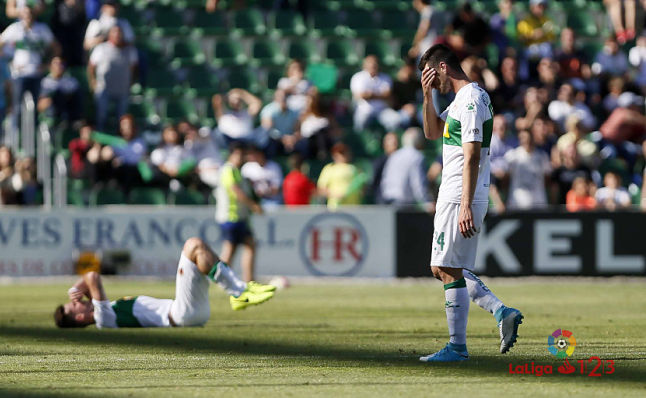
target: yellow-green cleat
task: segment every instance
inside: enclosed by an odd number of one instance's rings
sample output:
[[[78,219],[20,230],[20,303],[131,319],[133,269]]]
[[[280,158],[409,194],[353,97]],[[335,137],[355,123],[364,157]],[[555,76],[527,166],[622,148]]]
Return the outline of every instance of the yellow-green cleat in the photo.
[[[276,286],[263,284],[253,281],[251,281],[247,283],[247,290],[257,293],[273,292],[276,290]]]
[[[231,306],[234,311],[246,309],[249,306],[260,304],[272,298],[276,294],[272,291],[258,292],[250,289],[250,286],[248,285],[246,290],[238,297],[230,296],[230,302]],[[259,285],[262,286],[267,286],[265,285]]]

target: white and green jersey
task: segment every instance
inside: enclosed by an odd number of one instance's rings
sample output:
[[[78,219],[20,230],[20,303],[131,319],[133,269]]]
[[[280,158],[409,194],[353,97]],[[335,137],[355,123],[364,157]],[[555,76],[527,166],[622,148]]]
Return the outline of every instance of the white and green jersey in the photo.
[[[481,142],[482,144],[478,178],[474,198],[474,203],[488,203],[490,176],[489,148],[491,140],[493,123],[493,108],[488,94],[475,83],[470,83],[459,90],[454,100],[440,116],[445,122],[443,133],[443,165],[442,178],[437,201],[459,203],[461,199],[464,158],[462,144],[466,142]]]
[[[173,299],[161,299],[145,296],[134,296],[132,297],[125,297],[111,302],[107,300],[103,301],[96,300],[92,300],[94,307],[94,317],[97,328],[149,327],[170,327],[169,315]]]

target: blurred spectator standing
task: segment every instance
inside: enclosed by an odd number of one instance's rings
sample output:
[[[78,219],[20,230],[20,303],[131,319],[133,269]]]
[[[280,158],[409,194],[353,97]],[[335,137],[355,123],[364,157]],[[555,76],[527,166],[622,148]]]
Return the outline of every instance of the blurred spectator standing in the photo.
[[[317,183],[317,187],[320,195],[327,198],[328,207],[333,209],[340,205],[357,205],[361,203],[361,190],[364,181],[357,167],[350,163],[351,159],[350,149],[344,143],[337,143],[331,148],[333,163],[328,164],[322,169]]]
[[[229,146],[233,142],[239,142],[251,145],[266,146],[267,135],[260,129],[254,129],[254,119],[258,114],[262,107],[262,101],[257,97],[245,90],[237,88],[229,90],[226,96],[227,107],[224,104],[224,100],[220,94],[217,94],[212,97],[212,105],[217,121],[217,131],[222,139],[225,146]]]
[[[305,109],[307,102],[307,98],[306,97],[309,91],[313,86],[305,77],[305,66],[303,62],[299,60],[292,60],[288,63],[287,70],[287,76],[281,78],[277,84],[277,89],[284,91],[287,96],[287,105],[290,110],[300,113]]]
[[[73,67],[84,65],[84,50],[83,43],[86,30],[86,17],[84,7],[84,0],[55,0],[53,15],[51,22],[52,31],[57,40],[61,44],[62,50],[62,56],[68,66]]]
[[[493,43],[496,47],[498,51],[498,59],[501,60],[508,55],[507,53],[508,47],[516,45],[517,35],[516,27],[518,21],[512,7],[513,5],[512,0],[498,0],[498,7],[499,11],[491,16],[489,23]]]
[[[309,205],[312,197],[316,190],[316,186],[303,172],[303,159],[300,154],[294,153],[288,159],[290,170],[283,182],[283,197],[285,205],[290,206],[296,206]]]
[[[397,129],[400,124],[400,114],[388,106],[391,99],[392,82],[390,78],[387,74],[379,72],[379,65],[377,57],[373,55],[368,55],[363,62],[363,70],[352,76],[350,86],[355,104],[354,119],[354,128],[358,131],[364,130],[372,120],[377,120],[385,129],[389,131]]]
[[[295,145],[295,150],[307,159],[314,158],[322,159],[326,158],[329,149],[331,145],[331,138],[337,135],[337,129],[333,119],[322,111],[320,101],[320,95],[316,92],[310,92],[307,97],[307,105],[300,117],[300,121],[298,131],[295,135],[297,141]]]
[[[209,128],[204,127],[198,130],[196,126],[189,124],[184,137],[184,146],[187,158],[193,160],[196,168],[195,170],[203,183],[213,188],[217,186],[218,176],[218,172],[223,162],[222,161],[214,135]]]
[[[266,150],[269,157],[273,157],[280,154],[292,152],[297,139],[295,134],[299,118],[299,113],[289,108],[287,104],[287,97],[283,90],[278,89],[274,93],[274,100],[263,108],[260,114],[261,122],[262,127],[268,132],[269,140],[268,146]]]
[[[572,184],[572,189],[567,192],[566,209],[570,212],[574,212],[590,210],[594,210],[597,204],[594,196],[590,195],[589,189],[589,185],[584,177],[576,177]]]
[[[36,102],[39,96],[40,83],[44,70],[44,64],[49,56],[56,55],[58,48],[51,31],[47,25],[36,21],[33,4],[28,3],[20,9],[20,20],[13,23],[6,28],[0,36],[0,47],[4,51],[12,54],[11,71],[13,82],[13,110],[12,114],[14,126],[18,125],[20,106],[23,95],[28,90]]]
[[[422,132],[419,128],[408,128],[402,137],[402,148],[390,155],[384,167],[381,185],[381,196],[385,203],[401,206],[408,205],[421,205],[426,209],[430,210],[432,205],[427,184],[425,172],[425,160],[422,150],[425,144],[425,139]]]
[[[531,66],[536,64],[540,58],[547,57],[551,57],[553,53],[552,44],[555,38],[556,27],[552,19],[546,15],[546,11],[548,4],[548,0],[530,0],[530,13],[517,24],[518,39],[524,46],[523,62],[521,66],[521,76],[524,80],[530,77],[529,72],[535,68]]]
[[[455,14],[450,25],[447,28],[448,40],[450,45],[458,54],[467,55],[483,55],[486,44],[490,41],[490,36],[489,25],[484,21],[482,17],[475,12],[469,2],[464,2]]]
[[[84,46],[85,50],[90,51],[98,45],[108,40],[111,30],[115,25],[121,28],[123,42],[127,45],[133,44],[135,38],[133,30],[129,22],[125,19],[118,17],[119,3],[117,0],[103,0],[100,11],[100,15],[98,19],[92,19],[88,24],[84,39]]]
[[[121,118],[128,108],[130,88],[136,76],[138,61],[137,53],[135,49],[124,41],[121,28],[116,24],[109,30],[108,41],[97,45],[92,52],[88,64],[88,80],[96,101],[96,123],[99,130],[103,130],[108,115],[110,103],[115,103],[116,117]]]
[[[96,163],[96,150],[94,162],[88,161],[88,154],[92,147],[96,145],[91,138],[92,131],[92,126],[85,124],[79,129],[79,137],[75,138],[67,145],[70,152],[70,162],[69,175],[73,178],[85,178],[92,179],[93,177],[91,168],[93,167],[91,163]]]
[[[384,167],[390,155],[397,151],[399,146],[399,138],[395,133],[391,132],[385,134],[382,140],[382,146],[384,154],[373,161],[373,179],[371,188],[377,204],[381,204],[385,203],[381,194],[381,185]]]
[[[82,107],[81,98],[81,94],[78,81],[66,72],[65,66],[61,57],[55,57],[51,60],[49,73],[41,82],[40,97],[38,100],[38,111],[58,122],[65,121],[70,125],[81,118],[81,111]]]
[[[631,200],[629,192],[621,186],[621,177],[613,171],[608,171],[604,176],[604,186],[600,188],[596,191],[595,198],[598,206],[606,210],[613,211],[629,207],[631,203]]]
[[[492,103],[497,113],[508,113],[515,112],[522,107],[523,97],[523,92],[521,84],[518,77],[518,65],[515,57],[506,57],[502,59],[500,66],[500,75],[499,82],[495,90],[491,91]]]
[[[557,123],[561,131],[565,131],[566,129],[565,123],[568,116],[575,114],[580,118],[581,122],[585,128],[590,130],[594,128],[596,124],[596,119],[586,104],[578,100],[577,100],[574,87],[570,84],[565,83],[559,89],[557,99],[550,103],[548,109],[549,115],[552,120]]]
[[[443,32],[445,15],[441,12],[436,11],[431,4],[431,0],[413,0],[413,7],[420,15],[419,23],[410,49],[408,55],[413,58],[417,58],[433,45],[436,40]]]
[[[623,141],[632,141],[638,143],[642,141],[646,138],[646,116],[644,116],[644,97],[635,94],[631,92],[625,92],[619,96],[617,103],[618,107],[615,109],[601,126],[599,130],[604,138],[615,143],[620,143]]]
[[[547,198],[545,186],[545,181],[551,171],[550,163],[547,154],[535,148],[531,135],[527,130],[523,130],[518,133],[520,146],[507,152],[505,156],[505,161],[507,165],[507,173],[509,177],[509,190],[507,207],[514,210],[519,209],[525,210],[530,209],[542,208],[547,206]]]
[[[581,79],[589,79],[591,76],[591,69],[584,52],[576,48],[576,36],[574,30],[567,27],[561,30],[560,39],[560,46],[555,52],[555,59],[559,65],[558,73],[561,78],[568,79],[574,78]]]
[[[283,176],[280,166],[275,162],[267,159],[265,154],[260,148],[252,147],[247,152],[247,162],[242,166],[241,171],[242,177],[248,179],[251,183],[255,194],[260,200],[260,204],[264,206],[271,206],[281,204],[282,200],[280,193],[283,180]]]

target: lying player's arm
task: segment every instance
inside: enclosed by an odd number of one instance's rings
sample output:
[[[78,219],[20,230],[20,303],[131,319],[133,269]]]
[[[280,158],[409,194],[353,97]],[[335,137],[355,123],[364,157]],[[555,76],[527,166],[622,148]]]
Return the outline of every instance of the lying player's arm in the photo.
[[[423,71],[421,80],[424,94],[423,109],[423,124],[425,137],[430,140],[434,140],[441,137],[444,126],[444,122],[436,113],[432,98],[432,89],[436,79],[437,79],[437,73],[435,69],[431,68],[427,65]]]
[[[466,238],[474,236],[475,232],[475,226],[471,207],[475,193],[477,183],[481,148],[481,142],[475,141],[473,142],[466,142],[462,144],[464,156],[462,191],[459,218],[459,229],[462,235]]]
[[[82,278],[88,289],[89,294],[90,298],[94,300],[103,301],[108,300],[104,290],[100,276],[97,272],[92,271],[84,274]]]
[[[90,298],[89,291],[88,287],[83,278],[80,278],[68,291],[68,296],[71,301],[81,301],[85,297]]]

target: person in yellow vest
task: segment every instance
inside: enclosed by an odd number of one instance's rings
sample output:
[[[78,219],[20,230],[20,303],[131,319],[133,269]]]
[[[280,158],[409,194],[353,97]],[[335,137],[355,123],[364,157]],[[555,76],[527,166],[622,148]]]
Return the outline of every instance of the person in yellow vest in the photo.
[[[335,208],[340,205],[356,205],[361,204],[362,193],[361,189],[365,180],[365,175],[361,173],[357,167],[350,163],[351,157],[350,149],[344,143],[336,143],[331,150],[331,154],[333,162],[328,164],[322,169],[317,183],[318,193],[327,199],[327,205],[331,208]]]

